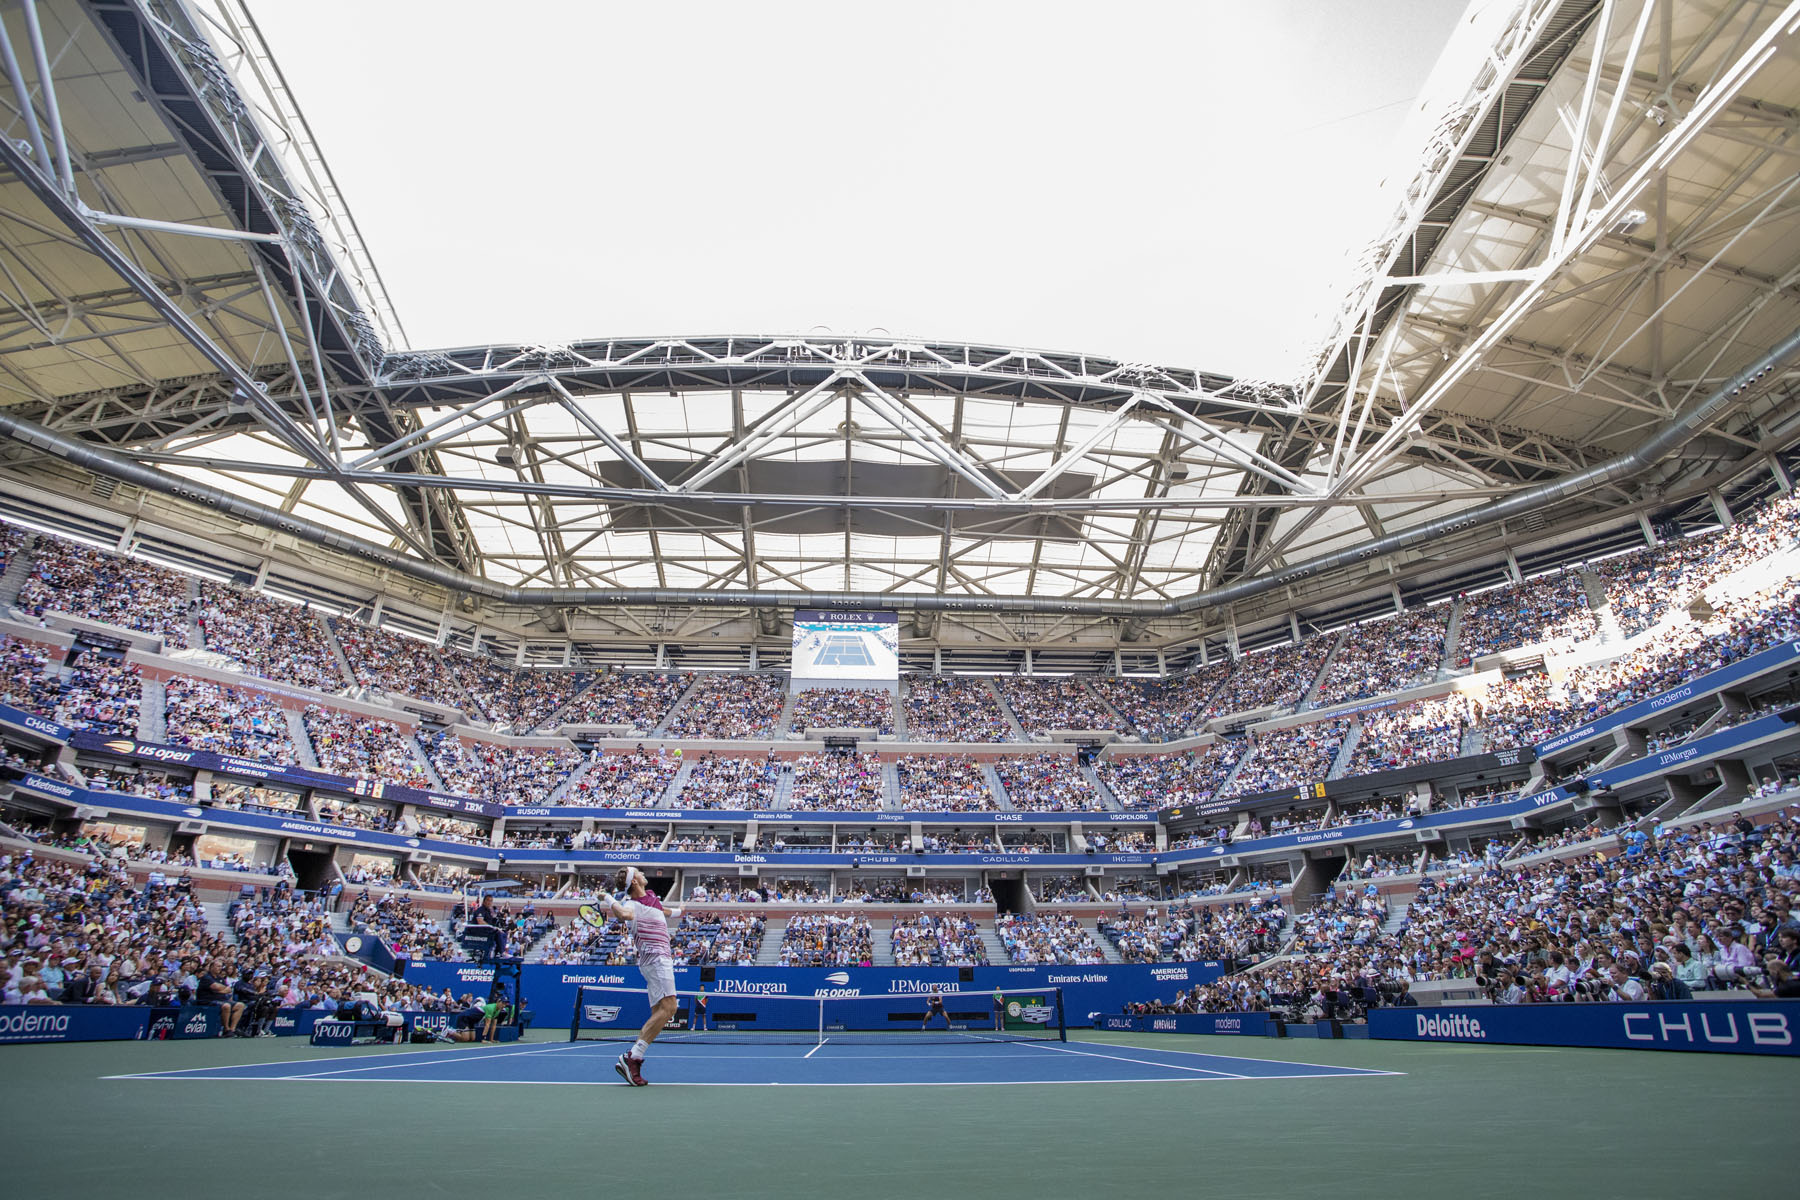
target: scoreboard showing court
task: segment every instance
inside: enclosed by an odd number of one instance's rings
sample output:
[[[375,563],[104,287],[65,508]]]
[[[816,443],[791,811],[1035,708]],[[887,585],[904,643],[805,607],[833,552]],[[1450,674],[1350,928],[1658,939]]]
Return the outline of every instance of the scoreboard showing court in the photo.
[[[794,615],[791,671],[795,684],[824,680],[842,680],[864,682],[894,682],[898,680],[899,618],[895,612],[848,612],[800,608]]]

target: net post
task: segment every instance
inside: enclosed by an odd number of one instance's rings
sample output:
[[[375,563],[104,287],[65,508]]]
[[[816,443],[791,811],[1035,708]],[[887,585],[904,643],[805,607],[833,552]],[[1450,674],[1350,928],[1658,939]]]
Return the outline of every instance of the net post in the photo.
[[[821,996],[817,998],[817,1044],[822,1045],[825,1039],[824,1030],[824,1020],[825,998]]]
[[[579,1028],[584,1005],[585,987],[578,987],[570,1024],[569,1041],[574,1042],[579,1039]]]
[[[1062,988],[1058,987],[1054,989],[1054,1000],[1056,1011],[1058,1034],[1058,1040],[1066,1043],[1067,1039],[1066,1014],[1064,1008],[1064,993]]]

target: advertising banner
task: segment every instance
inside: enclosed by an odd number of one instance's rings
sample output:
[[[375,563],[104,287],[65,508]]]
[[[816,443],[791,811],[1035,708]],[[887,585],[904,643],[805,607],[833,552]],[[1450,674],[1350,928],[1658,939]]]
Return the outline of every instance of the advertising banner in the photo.
[[[1800,1032],[1800,1000],[1722,1000],[1686,1002],[1474,1005],[1376,1010],[1369,1015],[1370,1036],[1376,1039],[1686,1051],[1793,1056],[1800,1053],[1796,1039]]]
[[[142,1040],[145,1036],[152,1010],[145,1008],[69,1005],[0,1005],[0,1043],[63,1042],[115,1040]]]
[[[1584,743],[1623,727],[1650,719],[1667,709],[1745,681],[1800,660],[1800,641],[1790,641],[1715,670],[1686,683],[1643,701],[1633,704],[1539,743],[1536,748],[1537,757],[1542,758]]]

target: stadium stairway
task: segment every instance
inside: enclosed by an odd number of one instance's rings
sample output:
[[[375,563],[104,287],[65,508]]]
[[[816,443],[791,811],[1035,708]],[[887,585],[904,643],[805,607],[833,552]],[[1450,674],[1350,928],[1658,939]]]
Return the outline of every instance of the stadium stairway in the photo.
[[[161,744],[166,741],[165,688],[162,681],[146,677],[141,680],[141,694],[137,734],[138,740]]]
[[[1344,631],[1338,634],[1332,646],[1323,659],[1318,671],[1295,704],[1296,710],[1311,708],[1314,704],[1317,692],[1327,675],[1333,662],[1346,643],[1350,632]]]
[[[1238,760],[1220,782],[1216,789],[1214,794],[1220,796],[1227,796],[1231,794],[1231,786],[1243,768],[1254,755],[1254,748],[1240,755]]]
[[[906,699],[909,691],[907,684],[903,678],[896,686],[893,693],[894,714],[893,725],[896,739],[903,742],[909,740],[909,733],[907,719]]]
[[[595,760],[593,755],[589,755],[572,771],[564,777],[546,798],[546,803],[551,805],[560,804],[564,795],[592,768]]]
[[[1081,775],[1093,785],[1103,805],[1107,810],[1116,811],[1122,810],[1123,806],[1098,775],[1095,767],[1091,765],[1082,765],[1078,768]]]
[[[1134,732],[1136,727],[1088,681],[1082,679],[1082,685],[1091,699],[1101,708],[1111,715],[1112,728],[1123,734]]]
[[[31,539],[8,561],[5,571],[0,574],[0,612],[8,609],[16,603],[19,592],[36,563],[35,539]]]
[[[764,937],[754,960],[756,966],[777,966],[780,962],[779,954],[788,922],[787,918],[770,917],[766,922]]]
[[[1010,962],[1010,958],[991,921],[978,925],[979,935],[987,954],[989,963],[995,965],[1004,965]]]
[[[1454,675],[1458,660],[1457,653],[1460,637],[1460,621],[1466,606],[1466,598],[1459,597],[1452,600],[1450,614],[1447,621],[1444,646],[1444,650],[1435,679],[1441,681]]]
[[[792,731],[792,724],[797,697],[797,693],[791,687],[784,698],[783,705],[772,734],[775,738],[782,738]]]
[[[301,714],[298,710],[285,710],[290,730],[290,734],[300,766],[315,770],[319,769],[318,760]]]
[[[1013,740],[1023,742],[1029,739],[1020,720],[1005,700],[1003,695],[992,678],[986,678],[983,682],[1009,726]]]
[[[795,772],[791,765],[783,764],[778,771],[775,793],[771,800],[770,808],[784,810],[789,808],[795,785]]]
[[[697,674],[676,698],[662,718],[651,732],[651,737],[664,737],[670,723],[689,701],[700,678]]]
[[[893,920],[871,921],[871,964],[878,967],[894,965],[892,930]]]
[[[596,674],[590,677],[586,683],[577,688],[566,701],[529,729],[520,732],[529,733],[541,730],[554,730],[561,722],[564,713],[570,710],[585,694],[596,686],[600,677]]]
[[[684,755],[680,766],[672,777],[662,799],[663,808],[678,808],[676,799],[680,794],[698,761],[697,757]]]
[[[188,576],[188,591],[190,606],[187,625],[190,646],[199,649],[208,648],[203,634],[199,619],[202,612],[200,580],[198,576]]]
[[[1589,609],[1598,624],[1600,643],[1611,645],[1623,641],[1624,637],[1611,607],[1609,594],[1604,581],[1596,571],[1583,567],[1580,572]]]
[[[431,790],[442,792],[450,791],[425,751],[416,734],[405,736],[404,740],[412,752],[429,782]]]
[[[205,917],[208,932],[218,936],[228,945],[238,945],[239,940],[230,922],[229,913],[230,902],[226,901],[201,902],[201,907]]]
[[[1013,811],[1014,809],[1009,796],[994,767],[990,764],[984,763],[981,768],[982,774],[996,800],[997,807],[1006,811]]]
[[[1412,893],[1404,897],[1389,895],[1386,900],[1388,914],[1380,932],[1385,936],[1397,934],[1406,921],[1408,911],[1412,898]]]
[[[337,636],[333,625],[323,612],[315,611],[314,615],[326,643],[331,648],[332,654],[347,689],[354,690],[359,686],[355,673]]]
[[[1339,779],[1350,766],[1364,729],[1363,721],[1358,719],[1353,721],[1337,754],[1334,758],[1326,777],[1328,779]]]
[[[900,785],[896,763],[890,760],[883,763],[881,767],[881,773],[883,784],[883,805],[886,810],[897,811],[902,807]]]

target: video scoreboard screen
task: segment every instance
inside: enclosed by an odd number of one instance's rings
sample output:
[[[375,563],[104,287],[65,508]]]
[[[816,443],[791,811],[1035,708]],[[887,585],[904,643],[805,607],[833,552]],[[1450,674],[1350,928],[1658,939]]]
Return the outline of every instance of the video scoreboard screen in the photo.
[[[792,672],[795,683],[816,680],[898,681],[899,614],[891,612],[844,612],[802,609],[795,612],[793,628]]]

